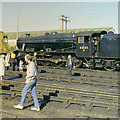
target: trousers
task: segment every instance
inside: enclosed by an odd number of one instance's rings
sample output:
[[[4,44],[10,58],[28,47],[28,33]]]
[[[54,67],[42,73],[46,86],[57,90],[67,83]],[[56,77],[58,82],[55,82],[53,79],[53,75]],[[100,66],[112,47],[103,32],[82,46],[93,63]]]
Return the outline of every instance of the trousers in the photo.
[[[72,66],[68,66],[68,75],[71,76],[72,76]]]
[[[27,82],[23,90],[22,91],[22,96],[21,100],[19,104],[22,106],[24,106],[24,105],[26,98],[27,93],[31,88],[31,92],[34,99],[34,104],[36,108],[39,108],[38,97],[37,96],[36,87],[37,79],[35,80],[28,83]]]

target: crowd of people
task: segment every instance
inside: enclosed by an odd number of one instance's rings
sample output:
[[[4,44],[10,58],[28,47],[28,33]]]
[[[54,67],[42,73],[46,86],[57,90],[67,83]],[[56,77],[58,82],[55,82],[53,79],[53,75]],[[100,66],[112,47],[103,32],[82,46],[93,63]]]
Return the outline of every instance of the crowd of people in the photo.
[[[0,77],[1,81],[2,79],[5,74],[5,70],[9,70],[10,66],[14,72],[15,71],[23,72],[23,66],[24,62],[22,58],[20,53],[19,53],[16,55],[13,51],[12,53],[8,53],[5,55],[0,53],[0,62],[1,66],[0,73]],[[72,69],[76,68],[75,67],[74,60],[71,55],[68,55],[67,62],[66,60],[66,65],[68,69],[68,75],[71,76],[72,76]],[[34,52],[34,57],[33,55],[32,60],[35,64],[38,71],[37,60],[37,54],[38,53]]]
[[[37,53],[35,52],[33,57],[29,54],[25,55],[25,61],[27,64],[26,80],[25,81],[26,84],[22,91],[22,95],[20,103],[18,105],[14,105],[14,107],[18,109],[22,109],[24,108],[24,104],[26,99],[26,96],[29,90],[31,89],[31,92],[34,99],[34,103],[35,107],[31,108],[31,110],[40,111],[38,99],[36,89],[37,77],[38,73],[37,70],[38,72],[37,61]],[[22,61],[20,52],[16,57],[16,54],[14,53],[8,53],[6,56],[2,54],[0,54],[0,63],[1,67],[0,72],[0,77],[1,81],[2,79],[5,74],[5,70],[9,70],[9,67],[12,66],[12,70],[15,71],[23,72],[23,59]],[[68,75],[71,76],[72,76],[72,69],[76,68],[75,67],[74,60],[71,56],[72,55],[68,55],[67,62],[66,60],[66,65],[68,68]]]
[[[23,60],[21,58],[21,54],[19,53],[16,57],[16,54],[14,53],[7,53],[6,55],[1,53],[0,54],[0,63],[1,67],[0,72],[0,79],[2,80],[5,74],[5,70],[6,71],[10,69],[10,65],[11,66],[13,71],[18,71],[23,72]]]

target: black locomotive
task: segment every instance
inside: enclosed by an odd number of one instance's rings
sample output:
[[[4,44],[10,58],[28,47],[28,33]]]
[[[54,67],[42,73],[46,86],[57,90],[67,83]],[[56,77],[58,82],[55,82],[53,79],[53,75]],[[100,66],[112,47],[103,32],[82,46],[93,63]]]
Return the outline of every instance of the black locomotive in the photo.
[[[108,70],[114,70],[118,68],[120,68],[120,55],[119,51],[120,39],[120,35],[116,34],[115,34],[112,32],[107,33],[106,31],[86,31],[88,32],[72,33],[56,33],[58,32],[52,33],[46,33],[45,35],[41,36],[31,37],[29,36],[18,38],[17,43],[18,48],[22,51],[26,53],[27,52],[32,53],[36,51],[38,54],[38,58],[39,64],[46,65],[57,65],[64,66],[68,55],[72,55],[73,58],[74,56],[74,60],[77,67],[84,66],[91,68],[100,67],[100,68],[104,68]]]

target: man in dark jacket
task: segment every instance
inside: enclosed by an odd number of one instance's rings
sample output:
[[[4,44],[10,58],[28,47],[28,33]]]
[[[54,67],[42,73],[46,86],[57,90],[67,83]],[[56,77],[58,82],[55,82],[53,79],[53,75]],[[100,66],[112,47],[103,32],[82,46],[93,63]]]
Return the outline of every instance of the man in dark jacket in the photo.
[[[68,68],[68,72],[69,76],[72,76],[72,67],[74,69],[75,68],[74,59],[70,56],[72,55],[68,55],[67,62],[66,60],[66,65]]]

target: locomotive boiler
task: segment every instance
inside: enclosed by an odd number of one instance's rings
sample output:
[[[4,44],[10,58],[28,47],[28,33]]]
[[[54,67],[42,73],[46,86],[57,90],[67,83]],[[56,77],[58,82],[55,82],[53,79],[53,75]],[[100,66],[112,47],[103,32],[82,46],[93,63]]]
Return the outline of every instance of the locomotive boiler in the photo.
[[[58,65],[63,66],[65,65],[66,59],[69,54],[73,56],[74,56],[76,64],[78,62],[75,54],[76,48],[76,33],[61,33],[54,32],[50,33],[46,33],[45,35],[40,36],[30,37],[30,35],[28,35],[25,37],[18,38],[17,43],[17,45],[20,50],[20,51],[30,53],[36,52],[39,54],[37,55],[39,64],[46,65],[50,65],[54,64]]]

